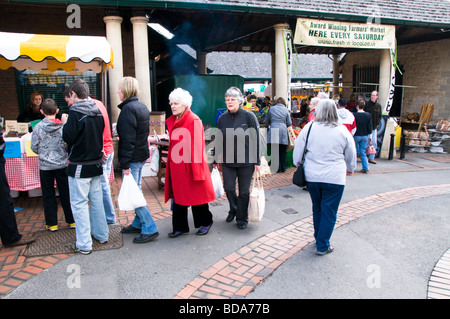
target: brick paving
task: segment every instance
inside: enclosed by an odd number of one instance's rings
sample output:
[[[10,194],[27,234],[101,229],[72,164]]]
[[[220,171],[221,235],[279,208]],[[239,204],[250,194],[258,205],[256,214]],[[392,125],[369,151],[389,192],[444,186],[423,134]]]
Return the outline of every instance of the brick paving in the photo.
[[[309,244],[314,241],[312,216],[309,216],[259,238],[220,260],[198,276],[176,295],[176,299],[196,299],[243,298],[255,289],[257,285],[270,275],[277,268],[293,255]],[[349,202],[341,205],[338,212],[338,217],[335,228],[338,228],[365,215],[416,199],[437,195],[450,194],[450,184],[442,185],[409,188],[375,195]],[[435,299],[438,291],[442,295],[445,288],[450,297],[450,252],[447,257],[436,266],[430,288]],[[437,281],[445,275],[446,282]]]
[[[175,298],[243,298],[285,261],[294,254],[313,241],[313,232],[312,217],[307,217],[263,236],[247,244],[231,254],[221,259],[200,274],[190,282],[177,294]],[[64,259],[68,258],[73,254],[62,254],[47,256],[23,257],[25,246],[7,248],[0,245],[0,298],[9,293],[21,284]],[[340,205],[337,228],[366,214],[422,197],[444,194],[450,193],[450,185],[436,185],[438,186],[417,187],[375,195]],[[23,194],[14,200],[14,205],[24,209],[15,213],[20,233],[26,235],[44,229],[45,224],[41,197],[30,198]],[[142,189],[152,215],[155,220],[163,219],[171,216],[170,203],[164,203],[164,190],[158,190],[156,177],[144,177],[142,181]],[[448,283],[450,279],[450,257],[448,252],[436,266],[430,279],[429,290],[429,298],[450,297],[450,289]],[[274,174],[266,178],[264,182],[265,189],[290,185],[293,168],[281,174]],[[122,225],[130,224],[134,217],[134,212],[119,211],[118,222]],[[113,199],[115,203],[121,186],[121,175],[116,173],[116,178],[111,187]],[[427,155],[431,161],[435,159],[441,163],[448,163],[450,156],[441,154],[438,158]],[[59,228],[67,227],[60,207],[59,212]],[[395,170],[385,171],[379,170],[371,173],[401,172],[406,170]],[[430,170],[434,168],[418,166],[413,170]],[[437,170],[450,168],[436,167]]]

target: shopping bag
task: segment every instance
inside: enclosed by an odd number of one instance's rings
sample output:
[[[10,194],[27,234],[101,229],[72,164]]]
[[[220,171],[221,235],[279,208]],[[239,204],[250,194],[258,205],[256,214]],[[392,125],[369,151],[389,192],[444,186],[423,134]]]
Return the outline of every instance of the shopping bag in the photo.
[[[259,170],[261,177],[263,178],[266,176],[271,175],[271,172],[270,167],[265,157],[266,156],[261,156],[260,160],[261,164]]]
[[[151,157],[150,166],[151,175],[149,176],[157,176],[159,169],[159,152],[157,147],[152,145],[149,149],[151,153]]]
[[[376,150],[374,146],[371,144],[369,144],[366,149],[366,153],[367,155],[371,155],[376,154]]]
[[[126,211],[133,210],[139,207],[147,206],[147,203],[143,195],[141,190],[138,186],[136,182],[131,174],[128,175],[124,175],[120,191],[118,197],[118,205],[120,210]]]
[[[300,163],[297,169],[294,173],[293,178],[293,184],[294,184],[300,187],[304,187],[306,186],[306,182],[304,168],[303,163]]]
[[[296,139],[296,136],[294,130],[292,126],[290,126],[287,128],[288,140],[288,145],[286,150],[287,152],[294,148]]]
[[[224,194],[224,190],[220,174],[218,169],[217,168],[213,168],[211,175],[212,182],[213,186],[216,196],[216,198],[221,198]]]
[[[248,211],[248,218],[250,222],[257,222],[261,221],[265,211],[265,195],[262,180],[259,171],[256,171],[253,177],[253,186],[250,195]]]

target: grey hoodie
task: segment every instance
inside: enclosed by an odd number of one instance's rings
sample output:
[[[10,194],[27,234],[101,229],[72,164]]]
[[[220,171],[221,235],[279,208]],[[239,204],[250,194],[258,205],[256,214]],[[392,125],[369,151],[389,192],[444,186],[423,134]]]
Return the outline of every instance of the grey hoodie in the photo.
[[[67,167],[68,160],[64,142],[62,138],[62,131],[63,123],[58,120],[52,121],[46,118],[45,118],[34,127],[31,140],[31,148],[39,157],[39,170],[53,170],[65,168]]]

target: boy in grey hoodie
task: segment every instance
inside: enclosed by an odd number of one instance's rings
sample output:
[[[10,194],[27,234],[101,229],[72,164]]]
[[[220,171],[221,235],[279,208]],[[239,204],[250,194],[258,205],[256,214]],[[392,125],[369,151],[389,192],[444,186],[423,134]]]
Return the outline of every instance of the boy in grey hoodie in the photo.
[[[41,106],[41,113],[46,117],[34,127],[31,140],[31,148],[39,157],[39,167],[41,186],[43,196],[44,210],[46,224],[46,228],[52,231],[58,230],[58,221],[57,210],[58,210],[55,193],[55,179],[58,188],[60,200],[64,213],[66,222],[74,229],[75,224],[71,208],[68,181],[68,177],[66,171],[68,160],[64,142],[62,136],[62,131],[63,123],[55,117],[59,110],[56,103],[53,99],[46,98]]]

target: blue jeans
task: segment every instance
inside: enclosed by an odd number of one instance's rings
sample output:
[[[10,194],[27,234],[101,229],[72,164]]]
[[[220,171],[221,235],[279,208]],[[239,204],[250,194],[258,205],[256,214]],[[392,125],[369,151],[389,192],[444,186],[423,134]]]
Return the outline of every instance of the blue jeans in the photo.
[[[328,250],[330,243],[330,239],[336,222],[338,209],[343,193],[345,186],[336,184],[312,182],[307,182],[307,186],[312,202],[314,232],[314,236],[316,240],[316,248],[319,253]]]
[[[136,228],[141,229],[141,234],[148,235],[157,232],[157,227],[149,211],[146,206],[135,208],[135,217],[131,225]],[[140,189],[141,187],[142,169],[146,161],[140,162],[130,163],[131,174],[135,180]]]
[[[101,183],[100,176],[97,176],[89,178],[76,178],[68,176],[69,184],[71,207],[76,226],[76,247],[82,250],[92,250],[92,237],[102,242],[108,240],[109,235],[109,231],[104,212],[101,188]]]
[[[372,131],[371,135],[368,136],[370,137],[372,141],[372,145],[377,149],[377,129],[376,129]],[[370,154],[369,157],[370,159],[374,159],[376,154]]]
[[[103,198],[103,202],[107,223],[115,223],[116,221],[115,211],[113,203],[111,197],[111,191],[109,179],[111,172],[111,168],[114,156],[114,152],[106,156],[106,162],[102,165],[103,169],[103,174],[101,177],[101,181]]]
[[[355,144],[357,153],[360,154],[361,161],[362,165],[362,169],[367,170],[369,170],[369,166],[368,157],[366,151],[368,144],[369,135],[365,136],[354,136]]]

